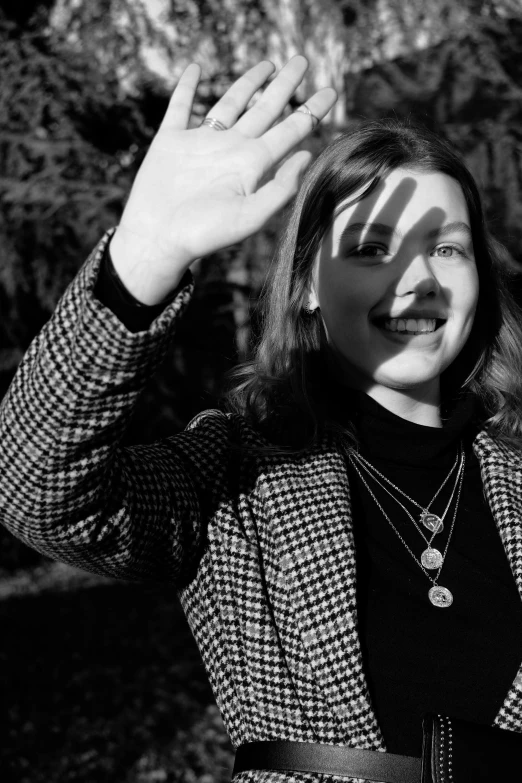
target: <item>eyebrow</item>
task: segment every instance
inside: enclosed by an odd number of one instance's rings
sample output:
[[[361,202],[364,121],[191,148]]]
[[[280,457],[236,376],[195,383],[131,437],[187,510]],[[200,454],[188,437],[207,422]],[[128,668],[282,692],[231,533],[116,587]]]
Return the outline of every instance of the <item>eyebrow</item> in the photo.
[[[341,235],[341,241],[347,238],[355,236],[360,236],[364,233],[370,233],[385,238],[395,236],[402,239],[404,235],[398,229],[383,223],[375,222],[377,223],[353,223],[346,226]],[[471,240],[472,234],[470,227],[465,223],[461,221],[454,221],[433,229],[426,234],[426,238],[432,239],[436,237],[441,238],[453,233],[458,232],[465,233]]]

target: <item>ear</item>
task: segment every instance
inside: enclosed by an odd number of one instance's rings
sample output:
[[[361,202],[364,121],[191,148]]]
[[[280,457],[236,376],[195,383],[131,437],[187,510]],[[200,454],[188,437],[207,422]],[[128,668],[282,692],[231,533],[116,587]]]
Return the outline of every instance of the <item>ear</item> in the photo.
[[[313,312],[319,308],[319,304],[316,292],[315,291],[315,287],[312,285],[309,290],[308,297],[305,304],[305,308],[309,313]]]

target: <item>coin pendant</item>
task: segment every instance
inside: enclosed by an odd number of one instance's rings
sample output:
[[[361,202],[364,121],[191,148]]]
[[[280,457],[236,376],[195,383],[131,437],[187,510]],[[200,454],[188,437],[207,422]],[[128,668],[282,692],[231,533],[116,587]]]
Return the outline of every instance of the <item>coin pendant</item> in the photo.
[[[430,547],[424,551],[421,556],[421,562],[424,567],[428,569],[436,569],[442,566],[443,560],[442,555],[440,551],[434,548]]]
[[[436,515],[426,511],[421,513],[420,517],[420,521],[430,532],[435,533],[440,533],[443,529],[443,521]]]
[[[442,608],[449,607],[453,602],[453,597],[451,592],[446,588],[436,585],[429,590],[429,599],[433,605]]]

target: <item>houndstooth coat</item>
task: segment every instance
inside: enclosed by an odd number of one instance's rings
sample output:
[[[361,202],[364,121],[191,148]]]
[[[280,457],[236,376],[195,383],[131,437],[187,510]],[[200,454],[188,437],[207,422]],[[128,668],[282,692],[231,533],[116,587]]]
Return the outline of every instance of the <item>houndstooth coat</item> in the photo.
[[[131,334],[92,294],[107,234],[62,298],[55,314],[28,351],[1,409],[0,519],[15,535],[49,556],[95,572],[128,579],[164,579],[175,582],[233,744],[275,738],[351,745],[360,748],[385,749],[369,697],[358,639],[355,588],[355,557],[347,474],[341,452],[328,440],[302,456],[241,456],[230,444],[235,440],[258,445],[260,437],[242,418],[212,411],[197,416],[185,432],[154,445],[122,449],[117,446],[139,392],[164,355],[176,322],[191,293],[188,285],[146,332]],[[480,460],[485,491],[522,595],[522,455],[497,444],[483,431],[473,445]],[[522,667],[495,721],[499,726],[522,732]],[[318,775],[244,771],[236,780],[273,783],[318,780]]]

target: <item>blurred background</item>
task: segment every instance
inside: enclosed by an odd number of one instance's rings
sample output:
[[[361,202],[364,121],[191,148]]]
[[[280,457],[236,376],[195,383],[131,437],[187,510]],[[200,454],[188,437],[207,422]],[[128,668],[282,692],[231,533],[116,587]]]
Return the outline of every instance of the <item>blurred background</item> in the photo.
[[[155,0],[2,0],[0,8],[0,398],[4,393],[28,344],[53,311],[59,297],[103,232],[117,223],[131,183],[183,68],[195,59],[204,71],[193,119],[196,125],[233,80],[257,60],[268,57],[279,67],[294,53],[305,53],[312,67],[295,105],[318,87],[332,85],[341,95],[337,106],[306,144],[314,152],[343,131],[371,118],[415,116],[450,140],[464,156],[481,186],[492,231],[508,247],[507,263],[516,273],[522,265],[522,0]],[[138,586],[101,579],[47,561],[0,530],[0,721],[5,723],[0,744],[0,781],[22,783],[216,783],[230,779],[232,754],[196,650],[172,589],[157,585]],[[202,260],[195,268],[196,292],[172,351],[141,400],[127,441],[143,443],[178,432],[200,409],[218,404],[227,370],[248,356],[258,297],[284,215],[241,246]],[[522,286],[516,276],[513,282],[519,296]]]

